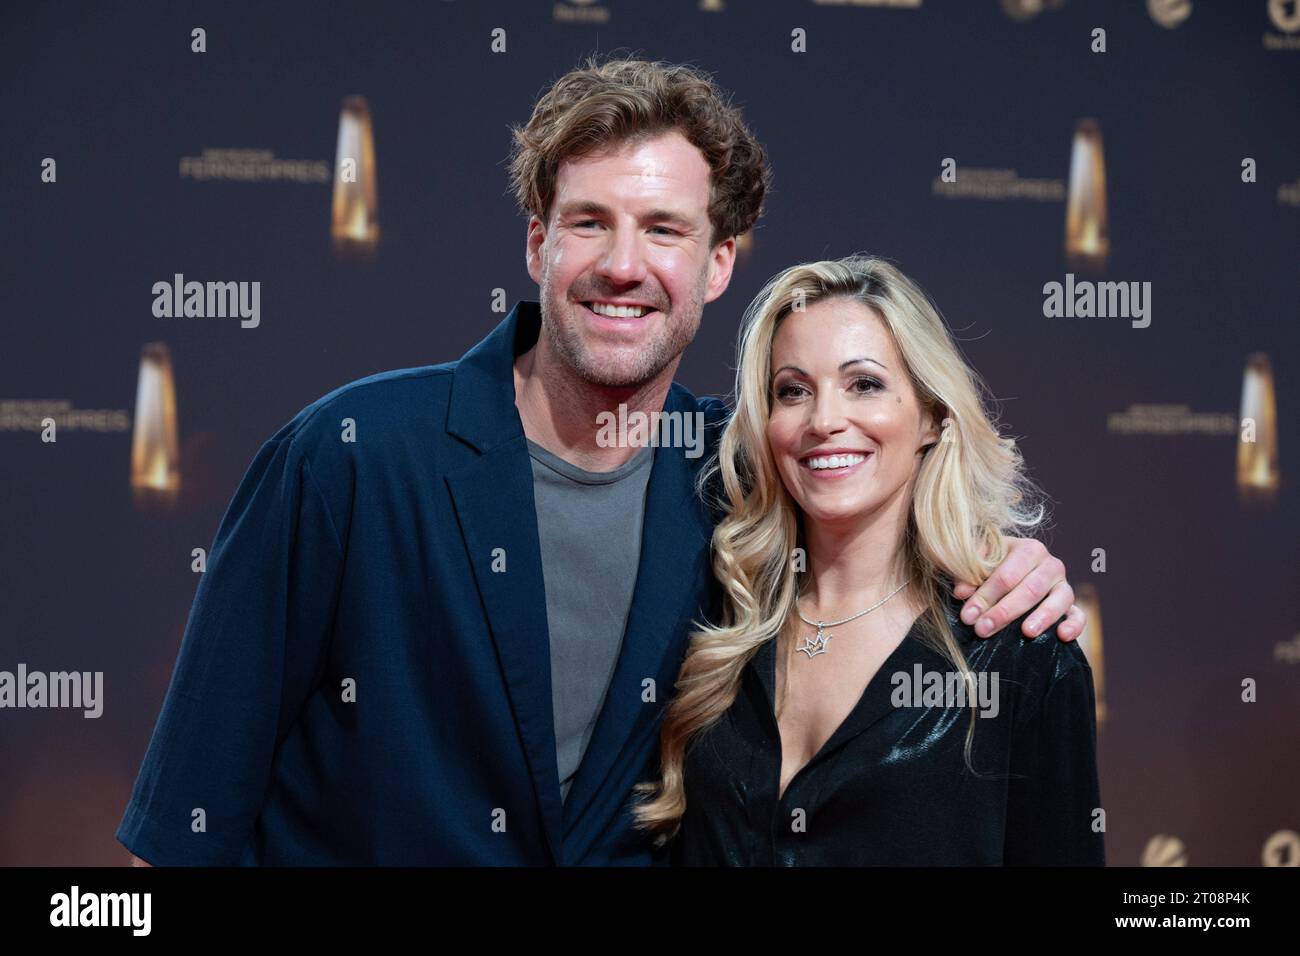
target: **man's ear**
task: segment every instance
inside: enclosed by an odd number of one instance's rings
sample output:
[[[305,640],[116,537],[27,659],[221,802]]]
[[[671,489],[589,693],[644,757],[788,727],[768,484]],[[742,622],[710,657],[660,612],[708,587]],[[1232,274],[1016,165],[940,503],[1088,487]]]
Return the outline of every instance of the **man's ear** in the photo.
[[[541,248],[546,238],[546,228],[544,223],[535,215],[530,218],[527,229],[526,242],[526,268],[533,280],[540,286],[542,281],[543,265]]]
[[[732,237],[717,244],[711,252],[710,265],[710,275],[707,283],[703,302],[707,304],[715,300],[727,289],[733,270],[736,254],[736,239]]]

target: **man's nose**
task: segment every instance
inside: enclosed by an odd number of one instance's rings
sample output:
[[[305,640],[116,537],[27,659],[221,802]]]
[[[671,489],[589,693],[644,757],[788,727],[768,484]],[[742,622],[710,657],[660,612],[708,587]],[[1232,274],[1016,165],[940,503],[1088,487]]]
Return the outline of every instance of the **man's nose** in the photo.
[[[597,270],[601,277],[613,283],[621,284],[638,283],[645,279],[646,269],[640,237],[635,229],[615,228],[610,230],[606,247],[597,262]]]

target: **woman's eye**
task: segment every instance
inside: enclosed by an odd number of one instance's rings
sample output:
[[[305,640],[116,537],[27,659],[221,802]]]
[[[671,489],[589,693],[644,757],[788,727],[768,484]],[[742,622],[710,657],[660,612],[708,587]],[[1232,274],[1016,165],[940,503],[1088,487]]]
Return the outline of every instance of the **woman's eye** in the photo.
[[[786,400],[797,397],[803,390],[801,386],[795,383],[788,383],[777,388],[777,397],[781,400]]]
[[[854,390],[861,394],[867,394],[875,390],[883,388],[883,386],[878,380],[868,377],[860,377],[854,381],[853,386]]]

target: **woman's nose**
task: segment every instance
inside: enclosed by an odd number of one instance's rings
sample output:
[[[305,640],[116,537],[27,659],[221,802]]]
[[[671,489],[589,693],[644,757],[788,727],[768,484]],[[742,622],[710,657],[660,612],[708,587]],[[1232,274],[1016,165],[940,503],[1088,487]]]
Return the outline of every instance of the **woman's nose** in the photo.
[[[820,435],[830,435],[843,430],[846,426],[842,405],[834,389],[822,389],[812,405],[809,426],[811,430]]]

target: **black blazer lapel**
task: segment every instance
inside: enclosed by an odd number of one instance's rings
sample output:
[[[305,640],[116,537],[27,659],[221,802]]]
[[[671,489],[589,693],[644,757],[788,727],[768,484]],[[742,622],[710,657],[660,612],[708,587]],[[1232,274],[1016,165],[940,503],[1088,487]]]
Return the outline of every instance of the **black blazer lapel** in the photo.
[[[686,458],[684,448],[657,448],[647,491],[638,576],[618,663],[591,739],[563,808],[568,856],[577,860],[599,833],[593,831],[595,824],[608,821],[603,805],[626,794],[601,792],[608,780],[622,780],[628,771],[640,772],[647,756],[640,739],[656,721],[673,690],[691,619],[699,617],[709,575],[708,562],[712,523],[695,492],[696,468],[702,461]],[[672,387],[664,410],[693,414],[696,404],[682,388]],[[643,702],[643,682],[650,677],[656,681],[656,703]]]
[[[539,811],[554,860],[562,859],[562,807],[559,788],[550,670],[549,635],[531,465],[522,426],[514,403],[513,358],[536,340],[540,317],[537,303],[521,301],[497,329],[456,364],[447,429],[480,452],[480,456],[446,475],[467,552],[511,701],[513,714],[527,757]],[[505,571],[493,570],[496,557],[504,558]]]

